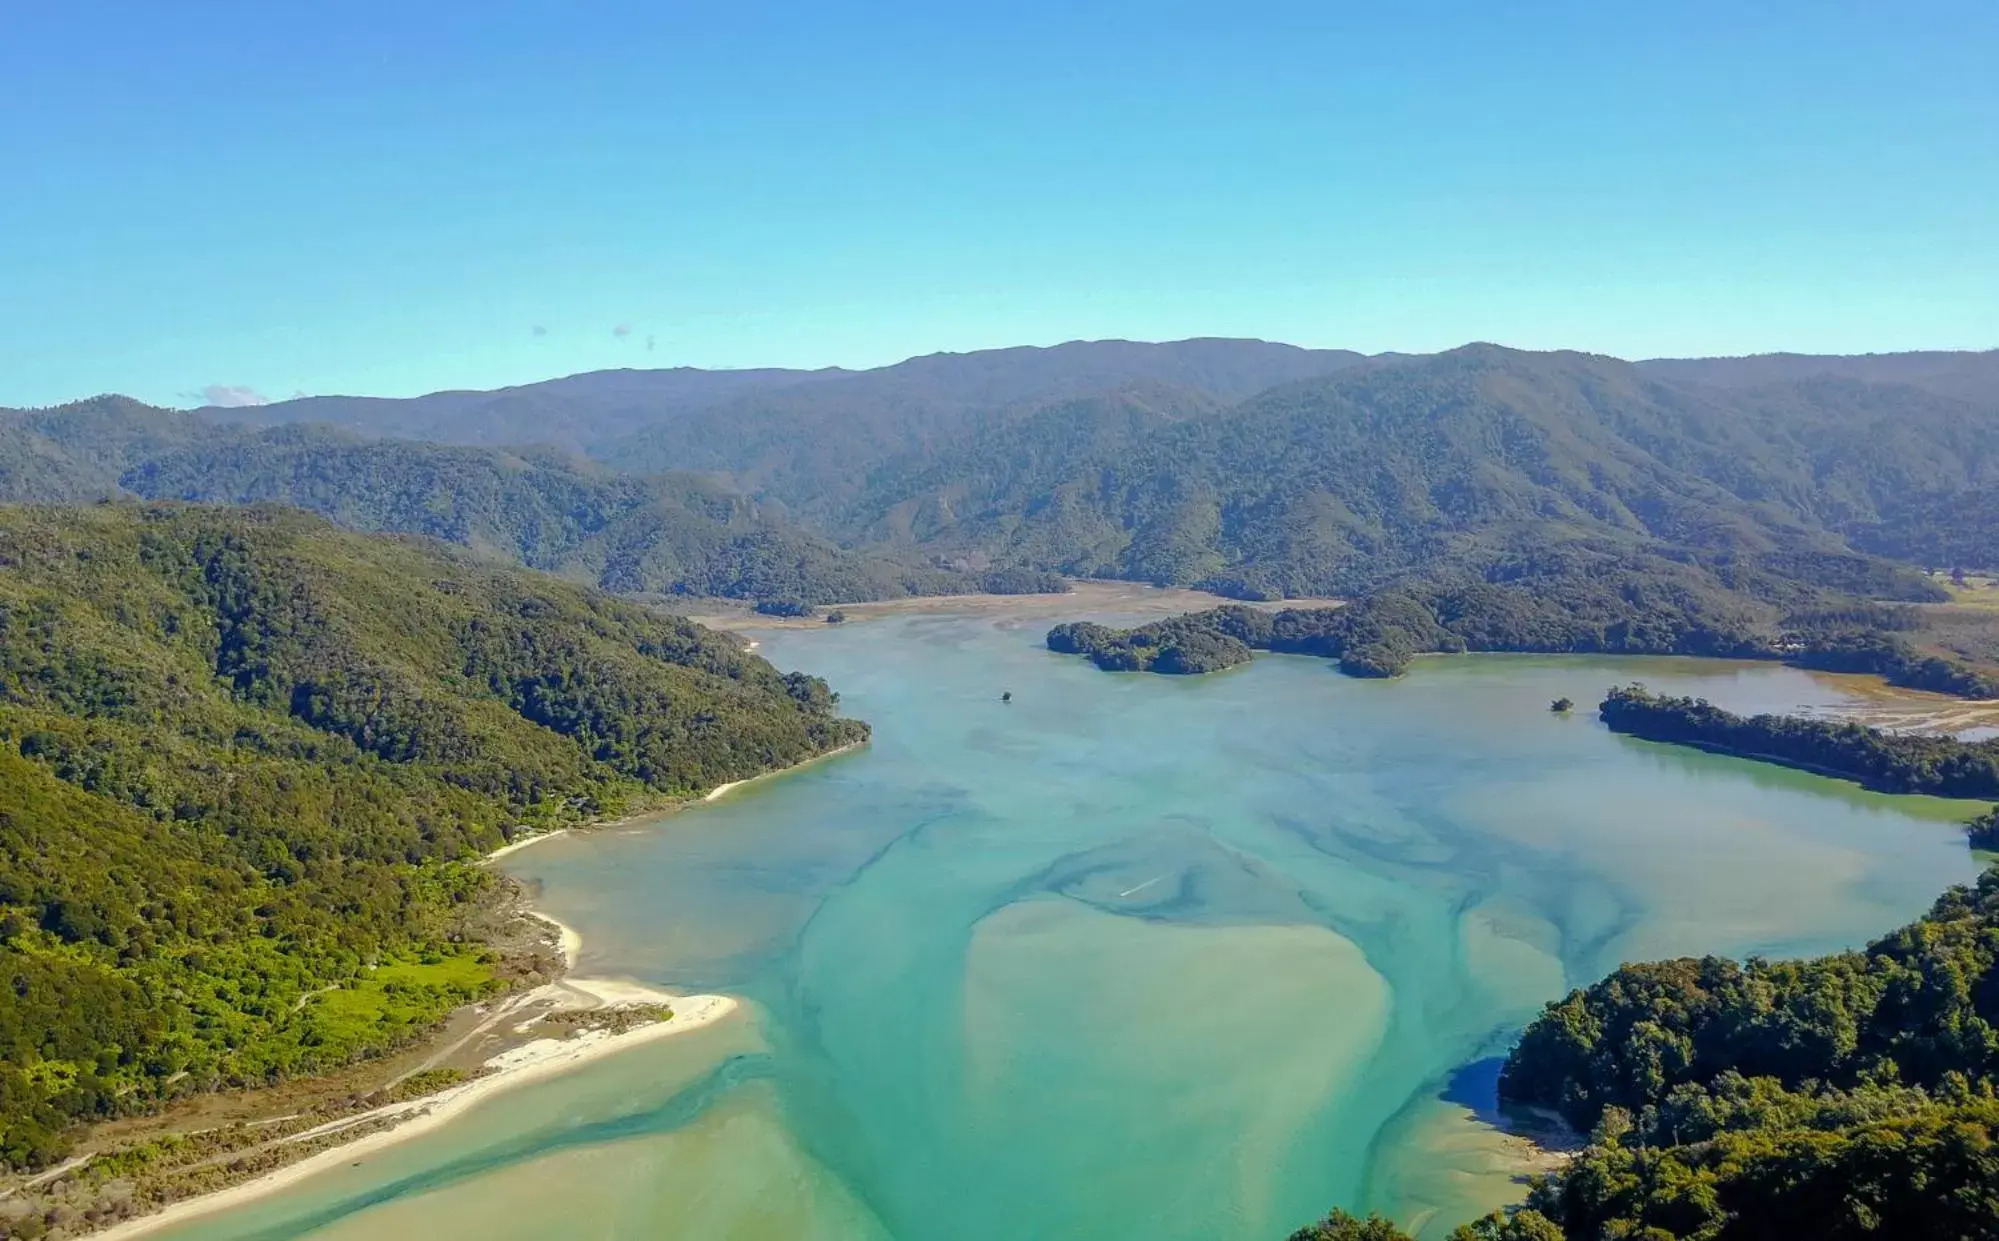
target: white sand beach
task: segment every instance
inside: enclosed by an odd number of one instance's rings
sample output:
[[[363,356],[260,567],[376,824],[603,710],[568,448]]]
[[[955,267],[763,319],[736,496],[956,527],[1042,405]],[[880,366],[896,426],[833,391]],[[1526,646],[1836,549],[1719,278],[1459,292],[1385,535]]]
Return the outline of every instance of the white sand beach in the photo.
[[[285,1139],[291,1142],[309,1141],[383,1122],[392,1126],[322,1150],[257,1178],[215,1192],[171,1204],[158,1212],[123,1222],[93,1236],[120,1241],[231,1208],[436,1129],[497,1094],[571,1070],[640,1045],[714,1024],[737,1009],[737,1000],[725,995],[677,995],[631,980],[569,976],[501,1002],[479,1031],[489,1030],[511,1016],[534,1017],[552,1012],[667,1005],[672,1016],[616,1033],[605,1029],[589,1030],[565,1039],[539,1038],[499,1053],[484,1061],[478,1077],[430,1095],[339,1118]],[[565,959],[573,966],[583,941],[575,931],[558,920],[536,914],[559,929]]]
[[[566,835],[570,829],[562,828],[521,838],[488,853],[485,857],[485,861],[494,861],[544,841]]]
[[[727,782],[716,787],[702,798],[702,802],[713,802],[739,788],[795,772],[864,747],[869,743],[865,741],[856,741],[814,756],[798,763],[741,780]]]

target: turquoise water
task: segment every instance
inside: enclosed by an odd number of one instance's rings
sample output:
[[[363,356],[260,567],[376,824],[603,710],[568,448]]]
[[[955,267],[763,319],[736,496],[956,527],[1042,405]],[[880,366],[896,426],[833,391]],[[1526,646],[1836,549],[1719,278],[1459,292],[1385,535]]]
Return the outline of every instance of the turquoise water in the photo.
[[[1039,649],[1046,622],[990,616],[907,617],[760,635],[773,662],[825,674],[876,731],[874,745],[671,818],[540,844],[507,864],[586,938],[582,969],[744,997],[730,1020],[492,1100],[458,1122],[253,1205],[161,1235],[192,1238],[547,1237],[961,1241],[1036,1238],[1271,1241],[1334,1204],[1383,1210],[1430,1235],[1519,1194],[1520,1145],[1486,1125],[1493,1060],[1543,1001],[1631,959],[1686,952],[1809,953],[1855,943],[1908,919],[1974,870],[1949,803],[1875,796],[1831,780],[1614,737],[1586,710],[1564,719],[1546,710],[1557,695],[1592,704],[1609,685],[1633,679],[1744,709],[1786,710],[1838,701],[1838,691],[1791,669],[1715,663],[1483,657],[1425,660],[1398,682],[1346,680],[1321,661],[1274,657],[1207,679],[1109,675]]]

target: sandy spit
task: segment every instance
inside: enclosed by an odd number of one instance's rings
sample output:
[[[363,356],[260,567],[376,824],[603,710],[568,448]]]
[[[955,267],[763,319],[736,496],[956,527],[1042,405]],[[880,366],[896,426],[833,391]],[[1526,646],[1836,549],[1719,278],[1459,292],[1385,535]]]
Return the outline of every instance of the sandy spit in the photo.
[[[407,1140],[435,1130],[497,1094],[558,1075],[637,1046],[713,1024],[736,1010],[738,1001],[726,995],[677,995],[630,980],[566,977],[536,990],[558,999],[564,1007],[588,1009],[646,1004],[670,1004],[672,1017],[615,1034],[607,1030],[590,1030],[569,1039],[539,1039],[501,1053],[484,1063],[484,1075],[434,1094],[334,1120],[291,1137],[291,1141],[310,1140],[377,1121],[390,1121],[392,1127],[326,1149],[254,1179],[207,1194],[174,1203],[153,1214],[126,1221],[92,1236],[110,1241],[122,1241],[245,1204]],[[573,961],[581,939],[571,928],[549,918],[562,931],[565,956]]]

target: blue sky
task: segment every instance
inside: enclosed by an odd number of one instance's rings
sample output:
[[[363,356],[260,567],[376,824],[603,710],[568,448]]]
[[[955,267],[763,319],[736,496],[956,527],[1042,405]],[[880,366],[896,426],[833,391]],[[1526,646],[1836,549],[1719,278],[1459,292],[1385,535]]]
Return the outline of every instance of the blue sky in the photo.
[[[620,366],[873,365],[916,353],[1082,338],[1244,335],[1374,351],[1438,349],[1475,339],[1636,355],[1999,346],[1999,6],[1992,3],[1097,4],[555,4],[0,1],[0,404],[43,404],[108,390],[185,405],[206,389],[404,394]]]

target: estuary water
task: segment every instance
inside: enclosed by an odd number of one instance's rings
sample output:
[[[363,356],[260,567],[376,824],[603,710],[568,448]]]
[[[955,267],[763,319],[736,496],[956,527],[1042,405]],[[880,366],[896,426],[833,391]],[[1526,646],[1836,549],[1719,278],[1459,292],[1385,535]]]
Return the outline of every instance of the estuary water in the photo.
[[[1631,959],[1700,952],[1798,954],[1857,944],[1914,916],[1976,869],[1958,828],[1966,805],[1874,795],[1828,779],[1616,737],[1589,709],[1608,686],[1633,680],[1749,711],[1836,704],[1842,691],[1794,670],[1741,663],[1488,656],[1427,659],[1396,682],[1352,681],[1323,661],[1276,656],[1209,678],[1112,675],[1041,649],[1046,619],[990,614],[904,616],[758,635],[773,662],[825,675],[875,731],[873,745],[665,819],[549,841],[505,864],[584,937],[583,970],[744,998],[732,1019],[494,1099],[455,1123],[248,1206],[159,1235],[214,1240],[673,1238],[744,1241],[1273,1241],[1334,1205],[1383,1211],[1428,1237],[1519,1195],[1526,1146],[1490,1124],[1495,1059],[1544,1002]],[[1559,695],[1583,705],[1567,718],[1547,709]]]

